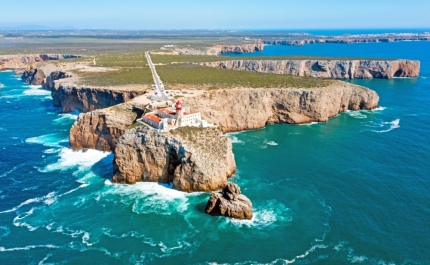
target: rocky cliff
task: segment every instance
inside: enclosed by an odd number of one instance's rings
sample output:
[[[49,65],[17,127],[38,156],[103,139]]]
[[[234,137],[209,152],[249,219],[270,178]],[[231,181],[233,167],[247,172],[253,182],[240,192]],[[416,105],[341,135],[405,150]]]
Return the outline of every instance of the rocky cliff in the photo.
[[[321,78],[346,79],[350,79],[359,78],[363,79],[376,78],[382,78],[389,79],[395,77],[415,77],[419,75],[420,65],[420,61],[404,60],[389,60],[385,61],[369,60],[230,60],[232,61],[209,62],[200,64],[210,67],[252,71],[268,73],[283,74]]]
[[[31,70],[27,70],[23,71],[21,78],[25,83],[32,85],[41,85],[44,81],[46,77],[43,71],[44,70],[38,69],[29,69]]]
[[[55,107],[61,107],[63,112],[70,112],[76,110],[86,112],[104,108],[112,106],[129,101],[135,97],[146,93],[145,90],[138,89],[116,88],[115,89],[109,88],[96,88],[80,87],[69,85],[54,84],[51,88],[51,93]]]
[[[138,117],[142,115],[144,111],[144,106],[130,102],[103,109],[93,111],[86,113],[82,113],[79,115],[77,120],[73,125],[70,131],[70,145],[72,149],[77,150],[86,148],[107,151],[113,151],[115,148],[120,137]]]
[[[230,132],[262,128],[267,124],[280,123],[297,124],[315,122],[324,122],[341,112],[349,110],[372,109],[378,107],[379,96],[372,90],[359,86],[339,81],[335,81],[332,85],[324,88],[304,89],[295,88],[277,89],[233,89],[209,91],[200,96],[186,99],[185,103],[193,109],[199,110],[204,118],[210,122],[218,125],[223,132]],[[111,151],[115,149],[117,141],[124,131],[130,126],[143,110],[143,106],[138,106],[133,101],[106,109],[97,110],[80,115],[70,131],[70,144],[73,149],[92,148],[107,151]]]
[[[258,51],[263,51],[265,45],[261,42],[257,42],[254,44],[234,45],[228,45],[224,46],[220,45],[216,45],[208,49],[209,54],[215,54],[232,53],[239,54],[250,53]]]
[[[338,114],[347,110],[351,110],[372,109],[378,107],[379,97],[375,91],[359,86],[340,81],[336,81],[331,85],[325,88],[303,89],[298,88],[278,89],[231,89],[210,91],[201,96],[193,98],[188,98],[185,103],[190,105],[192,109],[199,109],[203,118],[214,124],[219,125],[223,132],[229,132],[262,128],[267,124],[280,123],[298,124],[314,122],[325,122],[330,118]]]
[[[45,61],[54,60],[68,59],[73,58],[80,58],[80,55],[66,54],[31,54],[27,55],[0,55],[0,70],[5,69],[24,69],[28,66],[37,63]]]
[[[184,127],[173,130],[168,133],[158,133],[143,127],[128,130],[121,136],[115,151],[113,182],[134,184],[141,181],[152,182],[172,182],[175,189],[188,192],[201,191],[212,191],[222,189],[227,183],[227,179],[235,173],[236,169],[231,141],[217,128],[206,128]]]
[[[174,48],[173,52],[180,55],[217,55],[225,53],[232,53],[239,54],[250,53],[258,51],[262,51],[264,49],[264,45],[262,41],[258,41],[254,44],[232,45],[215,45],[211,47],[202,49],[184,47],[180,48]]]

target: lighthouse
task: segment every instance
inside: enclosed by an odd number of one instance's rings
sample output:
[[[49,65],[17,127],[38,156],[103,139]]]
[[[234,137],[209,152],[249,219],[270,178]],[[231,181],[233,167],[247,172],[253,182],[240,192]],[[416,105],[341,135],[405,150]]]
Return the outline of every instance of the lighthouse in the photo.
[[[179,100],[175,103],[176,115],[175,114],[176,123],[174,123],[178,126],[181,126],[182,124],[182,119],[184,114],[183,111],[182,104]]]

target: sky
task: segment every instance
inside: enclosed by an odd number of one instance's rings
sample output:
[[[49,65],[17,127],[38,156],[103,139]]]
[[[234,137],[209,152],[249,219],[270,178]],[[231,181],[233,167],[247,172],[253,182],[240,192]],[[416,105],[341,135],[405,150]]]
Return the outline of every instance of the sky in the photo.
[[[23,26],[38,25],[55,29],[67,27],[87,29],[146,30],[188,29],[330,29],[397,28],[430,28],[430,0],[294,0],[256,0],[219,0],[212,1],[202,0],[116,0],[78,0],[68,1],[48,0],[36,1],[22,0],[18,1],[2,0],[0,6],[0,28]]]

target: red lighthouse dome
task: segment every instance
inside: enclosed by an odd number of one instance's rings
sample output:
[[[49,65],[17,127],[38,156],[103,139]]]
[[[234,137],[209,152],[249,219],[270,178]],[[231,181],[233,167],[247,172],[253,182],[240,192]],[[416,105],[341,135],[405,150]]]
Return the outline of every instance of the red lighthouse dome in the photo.
[[[175,107],[177,111],[182,110],[182,103],[178,100],[175,105]]]

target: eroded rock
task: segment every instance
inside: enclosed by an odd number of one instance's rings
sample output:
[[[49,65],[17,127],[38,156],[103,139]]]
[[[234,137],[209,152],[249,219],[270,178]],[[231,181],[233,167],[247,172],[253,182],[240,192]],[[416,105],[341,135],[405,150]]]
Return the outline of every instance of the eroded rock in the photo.
[[[240,187],[236,184],[232,183],[228,183],[221,192],[213,192],[210,197],[205,209],[205,212],[212,215],[218,215],[240,219],[251,219],[253,215],[252,214],[252,203],[245,195],[241,194]]]

